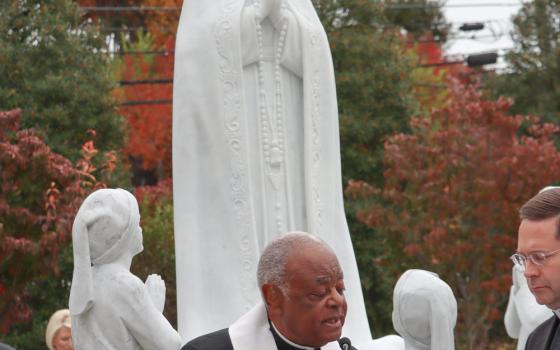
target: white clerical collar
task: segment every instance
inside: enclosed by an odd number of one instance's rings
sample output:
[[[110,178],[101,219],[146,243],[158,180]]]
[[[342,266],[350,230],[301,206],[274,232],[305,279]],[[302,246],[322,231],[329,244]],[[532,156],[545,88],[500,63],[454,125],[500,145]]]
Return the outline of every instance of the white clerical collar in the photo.
[[[316,348],[305,346],[303,346],[295,343],[286,338],[277,328],[271,320],[270,322],[275,331],[281,339],[290,345],[297,348],[302,349],[309,350],[313,350]]]

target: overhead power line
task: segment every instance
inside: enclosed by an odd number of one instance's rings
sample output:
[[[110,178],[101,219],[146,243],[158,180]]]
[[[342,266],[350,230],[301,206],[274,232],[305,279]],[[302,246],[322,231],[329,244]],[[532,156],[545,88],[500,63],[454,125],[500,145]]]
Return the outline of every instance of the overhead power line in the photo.
[[[520,2],[499,3],[485,3],[481,2],[477,3],[466,3],[449,4],[443,5],[438,3],[416,4],[385,4],[385,8],[393,10],[412,10],[442,8],[466,8],[489,7],[518,7],[522,5]],[[79,8],[86,12],[99,12],[103,13],[112,12],[161,12],[176,13],[181,11],[180,7],[145,6],[144,6],[83,6]]]
[[[108,53],[112,54],[125,55],[161,55],[165,56],[170,55],[172,55],[176,52],[173,50],[128,50],[126,51],[109,51]]]
[[[146,32],[150,30],[146,27],[141,26],[131,27],[126,27],[122,26],[124,27],[101,27],[100,30],[101,32],[110,34],[113,33],[135,33],[139,31]],[[176,32],[174,31],[176,30],[163,27],[164,28],[161,27],[157,29],[161,33],[165,33],[172,34]]]
[[[482,24],[484,27],[486,24],[505,23],[511,21],[508,19],[486,19],[484,20],[480,20],[475,23],[471,22],[459,21],[435,21],[430,23],[430,25],[435,26],[441,26],[446,25],[457,26],[459,30],[463,30],[463,28],[470,27],[476,24]],[[125,32],[146,31],[148,28],[144,26],[135,26],[133,27],[124,26],[120,27],[107,27],[100,29],[108,32]],[[424,26],[415,22],[414,18],[409,21],[401,22],[408,26]]]
[[[182,9],[179,7],[170,7],[148,6],[83,6],[79,9],[86,12],[172,12],[178,12]]]
[[[493,64],[497,62],[497,58],[503,56],[495,52],[485,52],[479,53],[470,54],[464,58],[418,65],[418,68],[435,67],[454,65],[461,64],[466,64],[471,67],[476,67],[489,64]],[[130,80],[121,80],[117,82],[122,86],[141,85],[164,84],[173,84],[173,78],[165,78],[163,79],[152,79]],[[129,101],[138,104],[139,101]],[[163,100],[157,100],[158,103]]]
[[[165,56],[174,54],[176,50],[126,50],[122,51],[118,50],[106,52],[110,54],[121,55],[161,55]],[[499,36],[488,34],[490,35],[447,35],[448,41],[461,40],[478,40],[485,39],[494,38],[498,39]],[[443,40],[435,39],[419,39],[407,41],[407,44],[414,44],[437,43],[441,43]]]
[[[419,65],[416,68],[439,67],[462,64],[466,64],[470,67],[478,67],[490,64],[496,64],[498,57],[503,56],[495,52],[485,52],[483,53],[471,54],[462,59],[458,59]],[[162,99],[160,100],[146,100],[126,101],[119,104],[120,106],[125,107],[148,105],[167,105],[172,104],[172,99]],[[123,86],[129,85],[152,84],[173,84],[173,78],[167,78],[165,79],[154,79],[132,80],[122,80],[118,83]],[[431,86],[434,87],[442,87],[440,86]]]
[[[173,83],[173,79],[171,78],[167,78],[165,79],[152,79],[132,80],[122,80],[118,81],[119,85],[124,86],[137,85],[158,84],[169,84]]]
[[[444,8],[462,8],[485,7],[518,7],[522,4],[518,2],[502,3],[484,3],[480,2],[478,3],[474,3],[464,2],[466,3],[448,4],[442,5],[437,3],[432,5],[428,3],[429,4],[393,4],[385,5],[386,8],[393,9],[409,9]]]
[[[172,100],[170,99],[164,99],[160,100],[149,100],[129,101],[123,102],[118,105],[125,107],[126,106],[130,106],[151,105],[165,105],[172,104]]]
[[[451,42],[461,40],[471,40],[476,41],[484,39],[494,39],[498,40],[502,35],[493,35],[489,34],[487,35],[448,35],[447,40],[437,39],[426,39],[408,40],[406,44],[417,44],[434,43],[438,43]]]
[[[423,68],[436,67],[440,67],[454,65],[464,64],[466,62],[463,60],[449,60],[451,61],[433,62],[435,63],[420,64],[416,67],[419,68]]]

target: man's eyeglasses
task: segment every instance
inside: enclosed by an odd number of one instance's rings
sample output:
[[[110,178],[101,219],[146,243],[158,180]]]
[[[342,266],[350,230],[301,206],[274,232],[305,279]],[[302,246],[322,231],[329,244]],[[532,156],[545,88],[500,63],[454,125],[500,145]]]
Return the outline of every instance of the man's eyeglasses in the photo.
[[[529,259],[534,265],[541,266],[545,265],[547,258],[556,254],[560,252],[560,248],[551,252],[535,252],[531,253],[526,256],[522,254],[517,253],[512,255],[510,258],[515,265],[523,271],[525,270],[526,266],[527,259]]]

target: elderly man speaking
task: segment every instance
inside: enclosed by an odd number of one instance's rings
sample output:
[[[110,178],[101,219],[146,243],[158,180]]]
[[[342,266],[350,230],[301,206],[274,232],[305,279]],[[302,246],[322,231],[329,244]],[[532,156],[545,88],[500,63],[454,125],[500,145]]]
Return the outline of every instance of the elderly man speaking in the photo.
[[[328,350],[341,349],[336,341],[340,338],[346,314],[347,308],[344,292],[343,274],[336,256],[330,247],[320,239],[307,233],[293,232],[285,235],[269,244],[263,252],[258,265],[257,278],[263,301],[235,322],[231,327],[198,337],[185,345],[181,350],[230,350],[253,349],[267,350],[302,349],[317,349]]]

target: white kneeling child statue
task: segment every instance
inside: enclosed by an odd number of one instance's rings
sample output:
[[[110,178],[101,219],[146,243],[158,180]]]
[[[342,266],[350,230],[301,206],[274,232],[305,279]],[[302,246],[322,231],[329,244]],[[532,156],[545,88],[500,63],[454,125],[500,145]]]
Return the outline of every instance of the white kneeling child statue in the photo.
[[[406,350],[454,350],[454,329],[457,318],[457,305],[456,300],[450,287],[434,273],[428,271],[412,269],[405,272],[398,280],[394,290],[393,299],[393,325],[395,329],[404,339]]]
[[[70,298],[70,306],[73,342],[77,350],[101,349],[114,350],[158,349],[165,350],[178,350],[181,345],[181,338],[162,314],[165,300],[165,284],[158,275],[149,275],[145,284],[137,277],[130,272],[131,259],[143,250],[138,203],[132,194],[122,189],[102,189],[96,191],[87,197],[80,208],[75,219],[72,232],[74,261],[74,270]]]
[[[552,311],[544,305],[538,304],[534,296],[531,292],[528,286],[527,281],[523,274],[522,270],[514,266],[512,272],[512,280],[513,284],[511,288],[507,308],[504,317],[504,322],[507,333],[510,337],[518,340],[516,350],[524,350],[528,336],[534,329],[553,315]]]

